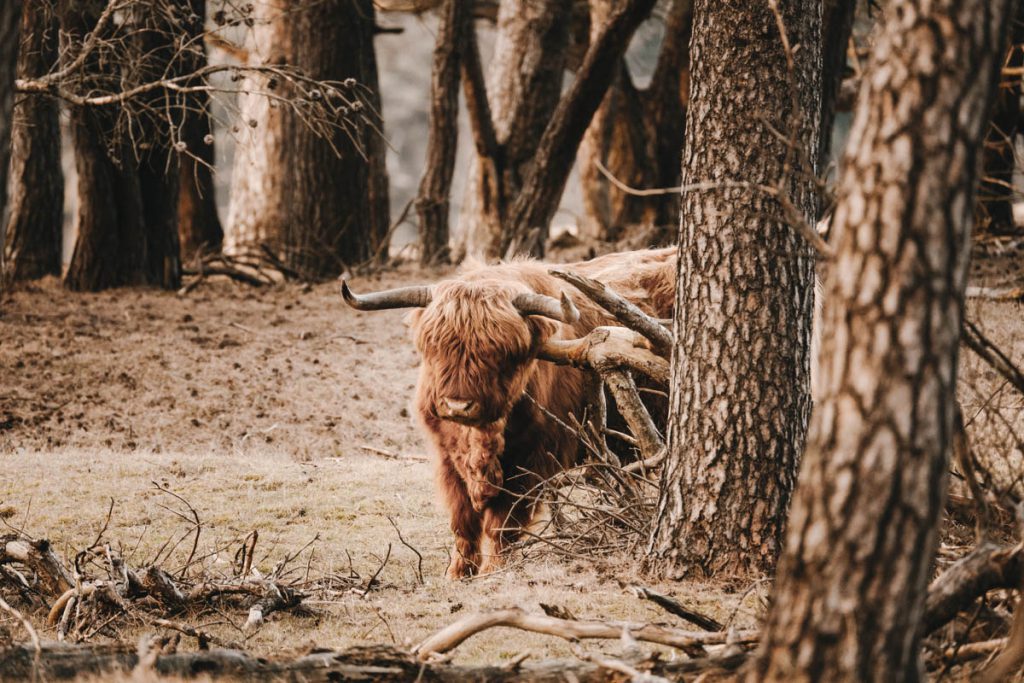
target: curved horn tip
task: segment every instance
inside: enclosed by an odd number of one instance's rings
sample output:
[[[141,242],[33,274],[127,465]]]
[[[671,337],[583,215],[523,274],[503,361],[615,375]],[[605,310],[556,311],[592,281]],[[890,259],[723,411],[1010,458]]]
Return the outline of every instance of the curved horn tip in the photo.
[[[354,308],[358,308],[358,302],[356,297],[349,287],[346,280],[342,278],[341,285],[341,292],[344,299],[348,305]]]
[[[561,292],[561,301],[560,301],[565,323],[576,323],[580,318],[580,313],[575,305],[565,292]]]

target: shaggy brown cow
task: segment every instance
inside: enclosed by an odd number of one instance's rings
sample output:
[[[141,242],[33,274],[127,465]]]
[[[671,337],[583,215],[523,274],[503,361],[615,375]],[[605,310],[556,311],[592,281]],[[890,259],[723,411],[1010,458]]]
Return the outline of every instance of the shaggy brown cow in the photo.
[[[563,420],[582,411],[584,400],[584,374],[579,370],[536,360],[537,349],[544,340],[579,338],[598,326],[615,323],[606,312],[563,281],[548,274],[549,265],[534,261],[519,261],[497,265],[471,267],[457,277],[431,286],[409,287],[359,296],[343,285],[345,300],[360,311],[417,306],[411,317],[411,333],[422,358],[415,409],[435,449],[438,486],[448,511],[457,549],[447,572],[453,578],[491,571],[499,565],[503,546],[532,518],[535,505],[520,497],[542,480],[575,463],[581,450],[577,438],[558,425],[545,411]],[[671,317],[676,267],[676,248],[610,254],[590,261],[567,264],[564,268],[603,282],[655,317]]]

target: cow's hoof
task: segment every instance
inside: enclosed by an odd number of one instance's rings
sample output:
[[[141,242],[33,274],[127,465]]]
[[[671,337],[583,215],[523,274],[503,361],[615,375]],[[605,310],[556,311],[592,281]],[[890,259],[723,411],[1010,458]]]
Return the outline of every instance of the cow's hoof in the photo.
[[[448,579],[455,580],[471,577],[476,571],[476,565],[461,556],[457,555],[452,558],[446,573]]]
[[[504,564],[501,555],[484,555],[480,564],[479,571],[479,575],[488,574],[500,570]]]

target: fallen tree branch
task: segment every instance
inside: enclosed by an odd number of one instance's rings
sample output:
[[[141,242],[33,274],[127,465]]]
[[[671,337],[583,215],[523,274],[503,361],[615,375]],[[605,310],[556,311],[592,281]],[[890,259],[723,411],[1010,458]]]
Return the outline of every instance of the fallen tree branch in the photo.
[[[627,423],[633,435],[638,440],[641,462],[656,458],[665,451],[665,442],[639,397],[634,380],[628,372],[617,370],[608,373],[605,378],[606,383],[615,400],[617,408]]]
[[[646,337],[659,355],[666,358],[670,356],[673,344],[672,333],[663,327],[658,320],[646,314],[638,307],[601,282],[567,271],[552,269],[548,273],[571,284],[611,314],[622,324]]]
[[[666,611],[699,627],[708,631],[717,632],[725,630],[723,625],[711,618],[691,610],[685,607],[677,601],[665,595],[641,586],[635,586],[631,589],[637,597],[653,602]]]
[[[571,366],[589,368],[604,374],[624,368],[637,371],[657,382],[667,385],[669,378],[669,362],[650,351],[643,336],[620,327],[598,327],[582,338],[570,340],[546,340],[538,351],[538,357],[543,360]]]
[[[1024,288],[1020,287],[1010,288],[995,288],[971,286],[966,289],[966,297],[996,301],[1019,301],[1024,299]]]
[[[986,541],[951,566],[931,583],[926,600],[922,631],[927,635],[952,620],[960,612],[989,590],[1000,588],[1014,589],[1020,586],[1024,577],[1024,543],[1011,547],[1004,547]]]
[[[1012,385],[1019,392],[1024,394],[1024,375],[1008,356],[1004,353],[982,333],[978,327],[968,320],[964,320],[962,337],[964,342],[968,347]]]
[[[568,640],[593,639],[620,639],[625,631],[634,639],[682,649],[722,644],[752,644],[757,642],[757,631],[743,631],[732,634],[721,632],[684,631],[650,624],[631,622],[610,622],[571,620],[528,613],[518,607],[468,615],[422,641],[413,651],[422,659],[450,651],[475,634],[496,627],[507,627],[554,636]]]

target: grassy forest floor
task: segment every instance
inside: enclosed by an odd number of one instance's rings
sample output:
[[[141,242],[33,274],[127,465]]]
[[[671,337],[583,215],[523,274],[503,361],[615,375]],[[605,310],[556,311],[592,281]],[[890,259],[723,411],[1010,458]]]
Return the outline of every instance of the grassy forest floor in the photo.
[[[633,557],[598,560],[536,557],[493,575],[454,584],[444,578],[450,538],[445,518],[435,503],[431,464],[409,410],[418,362],[399,311],[360,313],[345,307],[335,283],[255,289],[228,282],[205,282],[187,296],[148,290],[118,290],[97,294],[68,293],[53,280],[19,287],[0,309],[0,519],[36,538],[47,538],[68,559],[95,539],[114,500],[106,535],[133,566],[142,567],[163,551],[162,567],[176,569],[190,553],[189,525],[172,511],[182,507],[156,488],[154,481],[189,500],[202,522],[198,553],[213,570],[227,564],[244,535],[259,530],[255,566],[265,573],[284,556],[308,546],[295,562],[314,573],[353,572],[368,581],[391,549],[377,589],[313,604],[315,615],[274,614],[245,644],[263,655],[315,645],[330,648],[372,643],[412,644],[469,612],[510,605],[539,612],[539,603],[561,605],[579,618],[623,619],[681,624],[626,589],[639,581],[721,621],[751,627],[761,613],[768,587],[640,581]],[[1004,458],[1016,457],[1004,421],[982,416],[996,411],[1020,427],[1021,397],[999,388],[1000,380],[965,350],[962,401],[976,441]],[[537,657],[572,656],[568,646],[552,638],[498,629],[477,636],[456,651],[455,661],[499,663],[527,650]],[[972,315],[1009,356],[1024,365],[1024,323],[1018,303],[972,303]],[[361,290],[437,279],[445,274],[408,268],[353,282]],[[245,638],[229,621],[245,621],[243,613],[204,617],[207,630],[238,641]],[[128,625],[96,636],[131,640],[152,627]],[[998,285],[1007,274],[991,264],[978,266],[985,280]],[[616,643],[588,646],[615,652]],[[55,634],[39,624],[44,639]],[[422,553],[422,584],[416,553]]]

